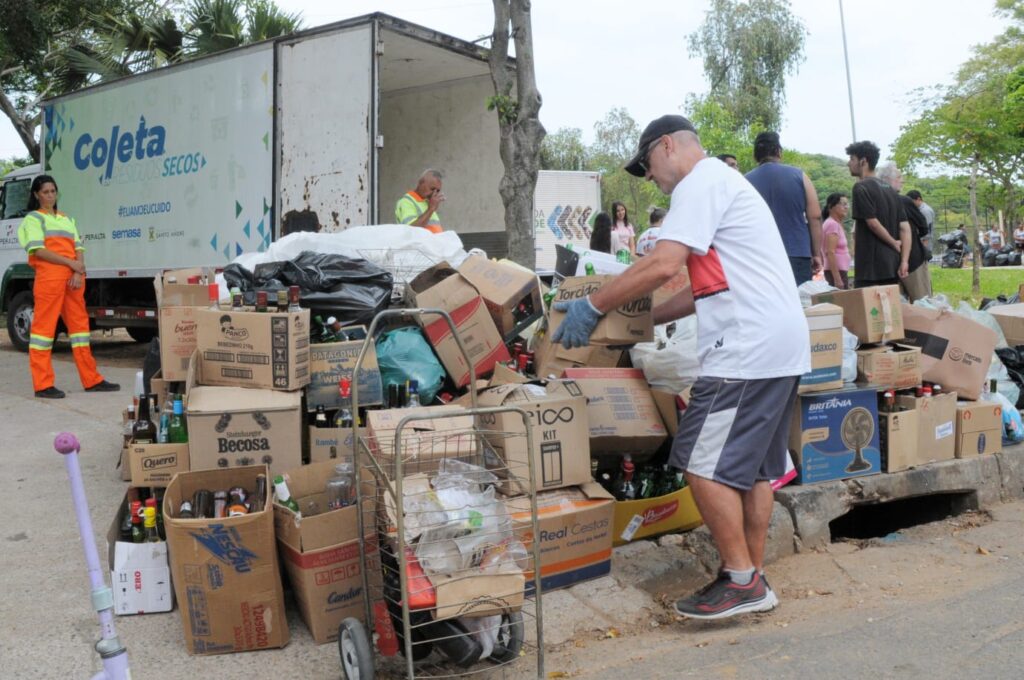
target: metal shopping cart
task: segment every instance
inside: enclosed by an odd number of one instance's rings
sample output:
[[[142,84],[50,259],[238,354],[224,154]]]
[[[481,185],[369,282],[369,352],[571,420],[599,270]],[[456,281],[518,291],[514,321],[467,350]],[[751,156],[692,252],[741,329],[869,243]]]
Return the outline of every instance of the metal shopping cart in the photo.
[[[377,672],[416,678],[459,677],[502,670],[526,657],[535,657],[537,678],[544,678],[541,584],[535,482],[529,414],[517,407],[479,408],[471,388],[471,407],[441,420],[435,411],[413,411],[407,416],[388,411],[393,429],[382,427],[361,431],[356,417],[353,435],[361,536],[360,549],[365,607],[364,620],[349,617],[339,627],[339,652],[346,679],[372,680]],[[372,323],[353,370],[357,376],[379,325],[431,315],[441,316],[449,326],[470,371],[470,386],[475,385],[474,367],[449,315],[433,308],[383,311]],[[359,391],[353,384],[352,412],[358,414]]]

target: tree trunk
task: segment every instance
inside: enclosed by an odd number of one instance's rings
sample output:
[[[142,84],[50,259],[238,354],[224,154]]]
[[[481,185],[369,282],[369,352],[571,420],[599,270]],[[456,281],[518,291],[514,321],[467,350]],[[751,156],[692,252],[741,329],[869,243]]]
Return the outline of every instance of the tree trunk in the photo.
[[[971,217],[971,227],[969,231],[969,237],[974,245],[975,253],[972,269],[972,292],[975,296],[980,295],[980,270],[983,253],[978,237],[977,191],[978,159],[976,154],[972,164],[971,178],[969,184],[969,197]]]
[[[35,141],[32,128],[32,118],[26,119],[22,118],[14,106],[3,92],[0,92],[0,108],[11,122],[28,152],[35,162],[39,162],[40,158],[40,151],[38,143]]]
[[[499,149],[504,168],[504,174],[499,184],[499,193],[503,203],[509,259],[531,269],[535,268],[535,256],[533,214],[534,192],[539,169],[541,143],[546,133],[538,118],[542,100],[536,85],[529,0],[493,0],[495,19],[489,63],[495,94],[492,103],[498,114],[500,134]],[[509,30],[514,38],[516,61],[514,72],[508,61]]]

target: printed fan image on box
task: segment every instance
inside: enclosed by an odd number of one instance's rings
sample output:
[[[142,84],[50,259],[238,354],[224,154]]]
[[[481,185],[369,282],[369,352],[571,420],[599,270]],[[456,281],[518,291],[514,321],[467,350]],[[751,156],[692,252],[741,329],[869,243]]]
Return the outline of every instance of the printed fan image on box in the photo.
[[[836,391],[801,395],[798,399],[790,435],[790,449],[798,463],[800,484],[805,484],[877,473],[881,471],[881,453],[877,423],[876,394],[873,388],[846,388]]]

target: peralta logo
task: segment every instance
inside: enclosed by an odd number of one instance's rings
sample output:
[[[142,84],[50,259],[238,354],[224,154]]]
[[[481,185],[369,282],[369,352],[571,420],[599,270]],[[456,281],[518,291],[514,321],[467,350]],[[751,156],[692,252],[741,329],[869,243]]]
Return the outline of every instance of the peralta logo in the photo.
[[[833,398],[820,402],[810,404],[808,408],[810,412],[836,409],[841,408],[850,408],[852,405],[852,400],[833,397]]]
[[[230,315],[223,315],[220,319],[220,328],[223,335],[227,338],[234,341],[242,341],[248,339],[249,335],[249,331],[244,328],[234,328],[232,324],[232,320]]]
[[[102,180],[107,181],[111,180],[115,163],[127,163],[131,161],[162,156],[165,152],[166,130],[160,124],[147,129],[145,118],[140,116],[138,126],[134,133],[128,130],[122,131],[119,125],[113,126],[108,139],[104,138],[93,139],[92,135],[88,133],[82,134],[75,143],[74,152],[74,161],[76,169],[85,171],[90,166],[103,169]]]
[[[222,524],[212,524],[207,529],[190,532],[193,537],[221,562],[232,567],[237,573],[246,573],[252,571],[252,561],[256,559],[257,555],[243,546],[237,530],[233,528],[229,529]]]

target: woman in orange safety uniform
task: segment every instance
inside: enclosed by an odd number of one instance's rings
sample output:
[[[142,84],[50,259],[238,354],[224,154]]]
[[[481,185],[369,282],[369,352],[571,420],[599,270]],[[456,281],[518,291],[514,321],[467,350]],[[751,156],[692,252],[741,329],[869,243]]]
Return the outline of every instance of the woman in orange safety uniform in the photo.
[[[119,391],[119,385],[107,381],[99,374],[89,346],[89,322],[84,299],[86,269],[83,248],[74,220],[57,210],[57,185],[52,177],[40,174],[32,183],[27,215],[18,228],[19,243],[28,252],[28,261],[35,271],[33,290],[34,305],[29,346],[29,356],[35,396],[42,398],[63,398],[66,394],[54,386],[55,379],[51,357],[58,319],[63,316],[81,382],[86,391],[95,392]]]

